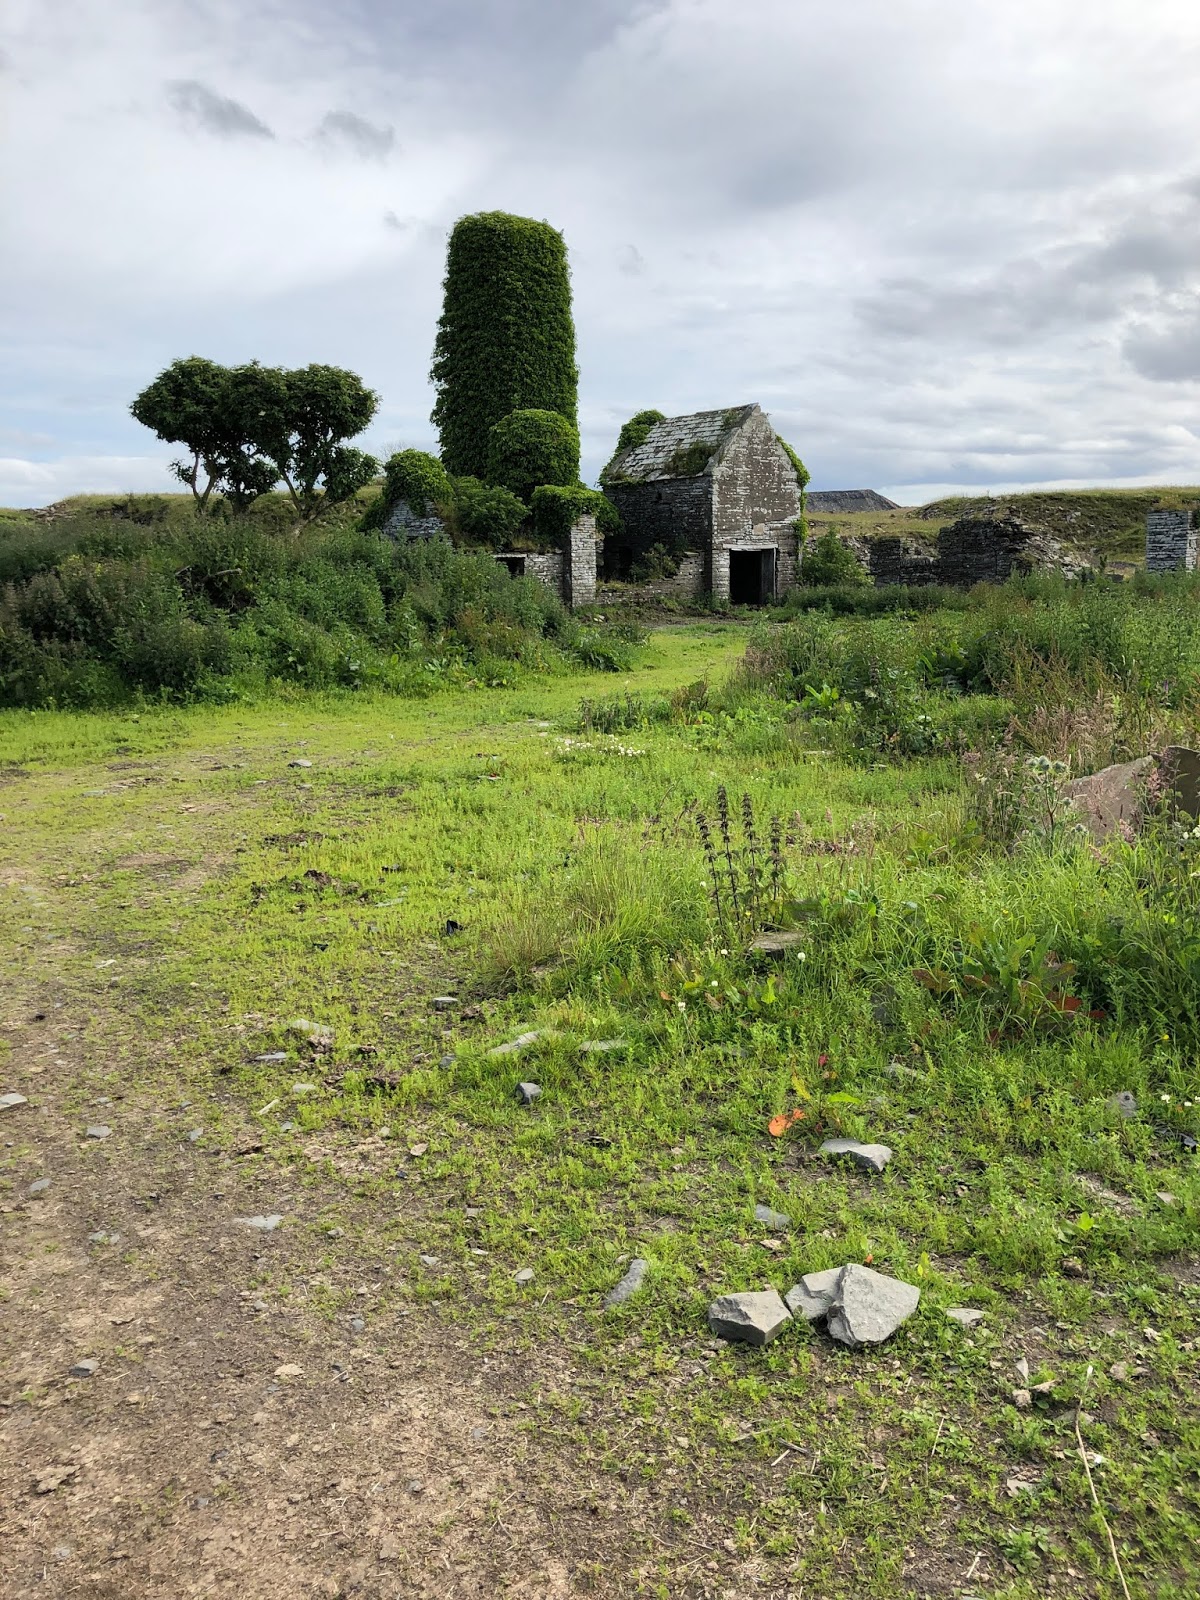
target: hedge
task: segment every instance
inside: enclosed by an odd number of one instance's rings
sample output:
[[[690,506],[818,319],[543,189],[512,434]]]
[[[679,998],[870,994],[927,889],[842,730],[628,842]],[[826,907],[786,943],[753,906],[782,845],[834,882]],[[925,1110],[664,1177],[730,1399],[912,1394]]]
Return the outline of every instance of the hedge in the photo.
[[[489,431],[487,481],[506,488],[528,504],[536,487],[543,485],[568,486],[577,483],[579,475],[580,437],[575,425],[556,412],[532,409],[511,412]]]

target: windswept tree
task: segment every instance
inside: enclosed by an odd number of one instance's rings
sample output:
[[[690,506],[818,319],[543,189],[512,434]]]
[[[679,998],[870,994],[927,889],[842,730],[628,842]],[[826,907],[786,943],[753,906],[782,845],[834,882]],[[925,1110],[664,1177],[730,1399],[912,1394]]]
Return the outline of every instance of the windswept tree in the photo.
[[[513,411],[552,411],[576,426],[578,377],[566,247],[562,235],[547,223],[496,211],[462,217],[451,232],[448,250],[443,309],[437,332],[431,375],[438,392],[432,418],[440,433],[442,459],[449,473],[486,479],[491,429]]]
[[[379,400],[353,372],[318,364],[294,371],[251,363],[231,368],[197,357],[174,361],[133,401],[131,414],[165,441],[183,445],[190,458],[172,463],[173,473],[191,489],[199,512],[211,511],[216,493],[238,514],[283,480],[295,508],[298,526],[312,521],[329,507],[352,497],[377,471],[376,459],[344,443],[371,422]]]
[[[263,369],[253,366],[231,370],[212,361],[194,356],[176,360],[136,397],[130,408],[132,415],[164,441],[184,446],[188,458],[171,463],[171,470],[192,492],[198,511],[208,511],[213,494],[226,495],[238,509],[272,488],[280,478],[246,434],[247,417],[261,409],[250,393]]]

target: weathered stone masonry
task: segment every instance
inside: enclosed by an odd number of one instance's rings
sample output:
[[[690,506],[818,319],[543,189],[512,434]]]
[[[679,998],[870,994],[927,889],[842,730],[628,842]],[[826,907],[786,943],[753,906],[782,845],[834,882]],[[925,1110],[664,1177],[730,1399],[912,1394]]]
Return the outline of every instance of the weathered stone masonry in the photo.
[[[773,600],[796,580],[799,556],[796,522],[800,514],[800,493],[793,466],[767,418],[755,404],[663,420],[652,427],[643,442],[616,455],[602,477],[602,486],[622,517],[622,533],[605,544],[604,578],[618,579],[659,546],[680,565],[675,577],[652,581],[652,591],[691,597],[706,590],[725,602],[758,604]]]
[[[1187,510],[1156,510],[1148,513],[1146,521],[1146,559],[1145,566],[1147,571],[1196,571],[1198,535],[1194,514]]]

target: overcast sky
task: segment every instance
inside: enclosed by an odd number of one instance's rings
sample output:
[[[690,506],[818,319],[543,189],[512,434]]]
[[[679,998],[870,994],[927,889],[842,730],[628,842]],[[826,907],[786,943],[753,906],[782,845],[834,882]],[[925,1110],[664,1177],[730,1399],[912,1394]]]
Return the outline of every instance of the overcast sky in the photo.
[[[814,487],[877,487],[913,503],[949,486],[1200,481],[1200,11],[1191,0],[190,0],[8,0],[0,18],[0,333],[0,504],[43,504],[75,491],[166,488],[169,451],[127,416],[130,398],[177,355],[351,366],[383,396],[368,447],[431,446],[429,370],[448,228],[461,213],[494,207],[547,218],[566,233],[573,268],[586,476],[595,476],[627,415],[653,405],[670,414],[757,400],[811,466]]]

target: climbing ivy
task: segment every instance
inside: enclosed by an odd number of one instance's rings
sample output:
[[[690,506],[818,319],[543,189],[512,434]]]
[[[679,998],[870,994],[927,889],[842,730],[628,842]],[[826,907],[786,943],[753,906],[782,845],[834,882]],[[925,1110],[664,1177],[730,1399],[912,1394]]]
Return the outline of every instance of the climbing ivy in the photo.
[[[599,530],[606,533],[617,532],[620,527],[620,518],[616,508],[602,493],[579,484],[567,486],[539,486],[532,494],[532,523],[534,535],[540,546],[553,549],[561,548],[571,529],[581,516],[588,513],[595,514]]]
[[[578,430],[573,423],[554,411],[530,409],[511,412],[494,425],[488,434],[487,481],[505,487],[528,504],[536,488],[542,485],[569,486],[575,484],[579,478],[580,439]]]
[[[438,392],[432,418],[440,433],[443,460],[450,474],[487,477],[490,429],[515,410],[551,410],[576,425],[578,377],[566,247],[562,235],[547,223],[498,211],[462,217],[450,233],[442,310],[435,344],[431,375]]]

